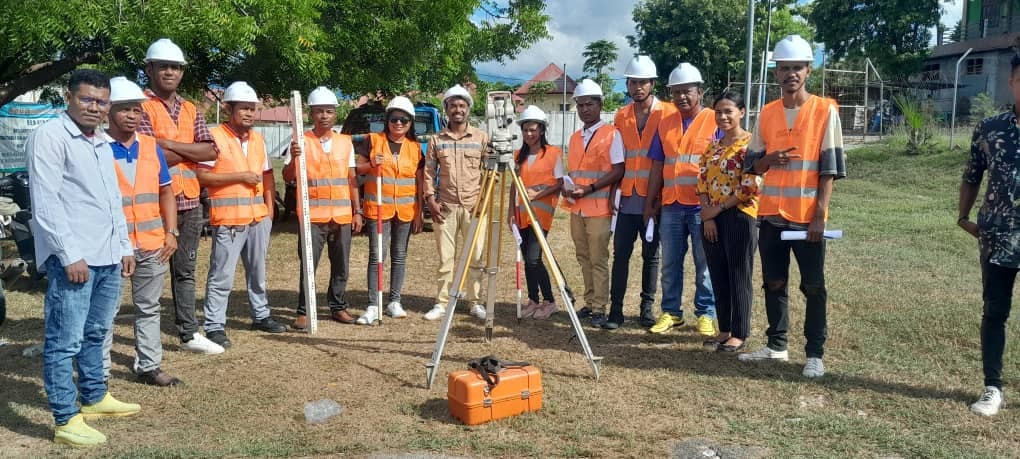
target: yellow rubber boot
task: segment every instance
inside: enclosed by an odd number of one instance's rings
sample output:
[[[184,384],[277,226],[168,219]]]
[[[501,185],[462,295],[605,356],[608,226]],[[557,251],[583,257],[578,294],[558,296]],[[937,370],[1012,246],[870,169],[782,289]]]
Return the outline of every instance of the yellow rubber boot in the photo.
[[[82,405],[81,412],[84,416],[85,420],[91,420],[106,417],[117,417],[134,415],[140,412],[141,408],[139,404],[121,402],[113,397],[108,391],[101,401],[92,405]]]
[[[85,423],[84,416],[79,413],[73,417],[64,425],[55,426],[54,438],[54,442],[69,445],[73,447],[90,447],[106,443],[107,439],[105,435],[89,426]]]

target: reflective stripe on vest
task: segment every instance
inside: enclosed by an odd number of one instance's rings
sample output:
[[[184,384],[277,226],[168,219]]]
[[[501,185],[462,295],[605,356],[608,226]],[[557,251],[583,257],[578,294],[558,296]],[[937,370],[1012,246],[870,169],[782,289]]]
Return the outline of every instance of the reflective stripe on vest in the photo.
[[[672,104],[655,100],[649,114],[643,131],[639,132],[633,103],[626,105],[617,112],[614,123],[621,135],[625,152],[625,172],[620,184],[620,188],[622,196],[630,196],[636,191],[639,196],[647,196],[648,180],[652,162],[647,154],[653,139],[661,124],[661,120],[675,112],[677,108]]]
[[[254,186],[238,183],[216,187],[208,186],[210,207],[210,224],[214,226],[232,226],[245,225],[259,221],[269,214],[262,192],[263,183]],[[247,144],[247,157],[242,149],[238,137],[223,124],[210,130],[219,150],[219,154],[211,173],[222,173],[252,172],[262,176],[266,156],[264,140],[258,132],[250,129]]]
[[[717,130],[714,110],[704,108],[695,116],[686,133],[683,128],[682,112],[676,111],[660,122],[659,134],[664,154],[662,200],[663,205],[678,203],[685,205],[697,205],[701,202],[697,196],[697,182],[700,171],[700,162],[702,155],[709,147]]]
[[[363,201],[364,213],[367,218],[375,219],[380,217],[385,220],[396,216],[400,221],[411,222],[418,211],[416,198],[417,188],[415,179],[419,163],[422,159],[420,143],[405,139],[401,144],[400,153],[395,161],[385,133],[369,134],[371,145],[370,158],[380,154],[386,158],[381,166],[371,168],[364,186],[365,194]],[[376,186],[377,173],[382,175],[382,190],[378,190]],[[380,194],[382,204],[381,208],[376,204]]]
[[[533,161],[525,160],[520,167],[520,175],[525,187],[542,191],[559,183],[559,179],[554,176],[557,163],[562,159],[562,150],[556,146],[547,145],[544,150],[536,155]],[[558,193],[554,193],[537,200],[529,201],[539,225],[546,231],[550,230],[555,212],[555,208],[559,199]],[[526,211],[522,207],[525,197],[517,196],[518,206],[516,214],[518,228],[529,228],[532,222]],[[520,150],[515,153],[515,158],[519,158]]]
[[[159,204],[159,181],[160,163],[157,155],[155,138],[139,134],[135,136],[138,143],[138,156],[136,160],[134,183],[129,182],[127,177],[122,171],[118,162],[114,160],[115,169],[122,198],[122,208],[124,213],[130,239],[134,248],[147,251],[157,250],[163,247],[165,240],[165,234]]]
[[[156,96],[152,95],[148,100],[144,101],[141,105],[149,120],[156,138],[168,139],[183,143],[194,144],[194,126],[198,115],[196,107],[188,101],[182,101],[176,124],[171,118],[164,103]],[[186,160],[183,162],[168,169],[172,180],[172,188],[175,195],[183,193],[186,198],[193,199],[199,197],[200,187],[194,169],[198,165]]]
[[[350,157],[354,154],[350,136],[330,132],[331,140],[331,151],[327,154],[322,147],[322,141],[311,131],[306,131],[305,136],[305,158],[308,177],[307,188],[309,203],[310,221],[314,223],[326,223],[351,224],[353,213],[350,188],[351,183],[348,178],[350,174]],[[300,205],[298,211],[299,219],[302,215]]]
[[[764,176],[758,216],[779,216],[791,222],[809,224],[816,213],[817,189],[819,180],[818,167],[821,146],[830,114],[830,107],[836,107],[836,101],[812,95],[800,108],[792,129],[787,126],[782,100],[776,100],[763,107],[760,117],[759,132],[766,146],[766,151],[775,151],[795,147],[800,158],[789,162],[787,166],[772,166]]]
[[[608,124],[598,128],[585,148],[581,130],[575,132],[570,139],[570,148],[568,154],[568,163],[569,175],[576,186],[586,186],[594,183],[612,171],[612,165],[610,155],[610,149],[617,130]],[[606,217],[611,216],[612,212],[609,200],[609,188],[607,187],[576,200],[570,207],[571,212],[579,214],[585,217]]]

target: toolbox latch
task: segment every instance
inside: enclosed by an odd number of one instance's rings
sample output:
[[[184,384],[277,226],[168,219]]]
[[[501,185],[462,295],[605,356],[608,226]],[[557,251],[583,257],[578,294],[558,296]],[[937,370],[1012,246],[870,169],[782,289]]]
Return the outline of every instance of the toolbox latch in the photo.
[[[492,399],[488,398],[487,398],[483,400],[483,406],[486,408],[490,408],[492,405],[493,404]]]
[[[530,398],[530,390],[524,389],[526,390],[522,390],[521,395],[521,399],[526,400]]]

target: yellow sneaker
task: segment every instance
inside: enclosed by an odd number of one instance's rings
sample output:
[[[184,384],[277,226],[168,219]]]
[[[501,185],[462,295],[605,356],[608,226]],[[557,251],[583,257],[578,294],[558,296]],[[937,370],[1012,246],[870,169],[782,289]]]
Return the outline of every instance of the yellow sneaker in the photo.
[[[714,321],[712,318],[702,315],[704,316],[698,317],[696,327],[700,335],[705,336],[711,337],[716,335],[716,331]]]
[[[128,416],[136,414],[141,410],[140,404],[129,403],[125,403],[115,399],[108,391],[103,399],[99,402],[92,405],[83,405],[80,410],[86,421],[106,417],[113,417]]]
[[[54,439],[55,443],[65,444],[74,447],[88,447],[106,443],[107,439],[105,435],[89,426],[84,421],[84,416],[79,413],[73,417],[64,425],[55,426]]]
[[[671,330],[672,328],[681,326],[685,323],[682,318],[674,316],[673,314],[664,312],[659,317],[653,326],[649,328],[649,332],[657,334],[663,334]]]

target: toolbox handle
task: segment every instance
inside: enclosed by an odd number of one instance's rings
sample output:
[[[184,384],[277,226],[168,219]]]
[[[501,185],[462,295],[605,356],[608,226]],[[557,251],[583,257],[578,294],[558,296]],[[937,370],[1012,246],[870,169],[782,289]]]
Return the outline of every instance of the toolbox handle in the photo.
[[[474,360],[468,362],[469,369],[477,371],[486,382],[489,387],[496,386],[499,382],[499,378],[498,373],[508,368],[518,368],[530,365],[526,362],[516,362],[504,361],[490,355]]]

